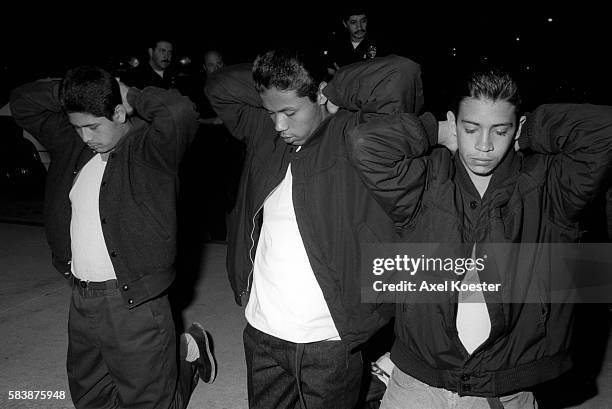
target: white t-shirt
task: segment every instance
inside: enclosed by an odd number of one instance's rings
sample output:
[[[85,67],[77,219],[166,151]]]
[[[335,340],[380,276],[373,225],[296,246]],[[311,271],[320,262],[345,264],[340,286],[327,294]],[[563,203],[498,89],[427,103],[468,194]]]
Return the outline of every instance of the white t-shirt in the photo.
[[[255,256],[252,289],[245,312],[246,319],[252,326],[265,333],[290,342],[301,343],[340,339],[322,292],[309,262],[297,224],[292,197],[292,173],[289,165],[285,178],[264,202],[263,223]]]
[[[456,324],[459,338],[466,349],[470,354],[488,338],[491,327],[490,319],[482,291],[461,291],[459,294],[459,301],[457,313]],[[475,267],[466,271],[463,283],[467,284],[472,283],[480,283],[477,271]],[[471,259],[475,258],[476,245],[474,245],[472,251]]]
[[[160,70],[154,69],[152,70],[157,73],[161,78],[164,78],[164,70]]]
[[[70,227],[72,258],[71,269],[74,276],[84,281],[104,281],[117,278],[108,252],[102,230],[99,209],[99,195],[101,183],[109,154],[96,154],[80,171],[70,192],[69,197],[71,202],[72,214]]]

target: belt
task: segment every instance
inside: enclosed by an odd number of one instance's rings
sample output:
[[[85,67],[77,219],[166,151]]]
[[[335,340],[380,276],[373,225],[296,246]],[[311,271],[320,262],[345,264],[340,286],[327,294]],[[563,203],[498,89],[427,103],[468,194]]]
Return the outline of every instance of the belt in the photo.
[[[107,281],[98,282],[81,280],[74,276],[72,277],[74,285],[84,289],[97,290],[109,289],[113,289],[118,288],[118,283],[116,279],[107,280]]]

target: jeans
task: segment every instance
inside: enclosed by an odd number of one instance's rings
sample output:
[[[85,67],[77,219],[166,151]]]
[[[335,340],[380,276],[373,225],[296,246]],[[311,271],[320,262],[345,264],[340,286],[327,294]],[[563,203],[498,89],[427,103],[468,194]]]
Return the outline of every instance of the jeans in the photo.
[[[430,386],[414,378],[395,367],[392,373],[387,390],[383,398],[380,409],[494,409],[498,408],[511,409],[538,409],[533,393],[529,392],[520,392],[498,398],[489,399],[481,397],[469,396],[460,396],[456,393],[440,388]]]
[[[244,331],[244,341],[247,369],[247,380],[249,409],[295,409],[353,409],[359,396],[362,371],[361,353],[349,351],[344,341],[323,341],[304,344],[297,344],[274,337],[247,325]]]

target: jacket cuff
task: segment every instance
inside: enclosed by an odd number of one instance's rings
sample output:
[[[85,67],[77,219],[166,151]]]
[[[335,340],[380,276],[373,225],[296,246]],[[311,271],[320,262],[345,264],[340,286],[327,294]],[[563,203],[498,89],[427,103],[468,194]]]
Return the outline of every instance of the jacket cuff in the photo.
[[[141,90],[135,87],[129,87],[126,97],[126,99],[129,105],[133,108],[134,108],[136,101],[137,98]]]
[[[51,91],[52,99],[57,102],[58,105],[61,105],[60,102],[59,92],[60,88],[60,81],[54,81],[52,86]]]
[[[334,104],[338,106],[342,106],[339,104],[339,102],[341,98],[338,91],[332,86],[326,86],[323,90],[323,95]]]
[[[59,273],[61,273],[63,277],[67,279],[71,276],[71,266],[69,262],[66,262],[62,260],[55,256],[55,254],[52,254],[52,264],[56,269]]]
[[[438,142],[438,122],[433,114],[429,112],[427,112],[419,116],[419,119],[425,130],[430,146],[435,146]]]

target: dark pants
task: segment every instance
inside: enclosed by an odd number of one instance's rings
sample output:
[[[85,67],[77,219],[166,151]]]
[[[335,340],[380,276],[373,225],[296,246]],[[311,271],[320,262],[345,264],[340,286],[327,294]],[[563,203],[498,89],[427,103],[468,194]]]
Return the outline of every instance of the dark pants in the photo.
[[[314,409],[352,409],[358,400],[362,373],[362,364],[361,353],[349,351],[344,341],[327,341],[298,344],[276,338],[247,325],[244,331],[244,341],[247,369],[249,408],[264,409],[283,409],[287,408]]]
[[[178,361],[175,329],[167,296],[157,298],[131,309],[125,307],[118,288],[96,289],[86,289],[73,285],[68,327],[69,340],[67,366],[70,392],[76,408],[186,408],[191,394],[197,382],[197,375],[191,364],[183,360]]]

